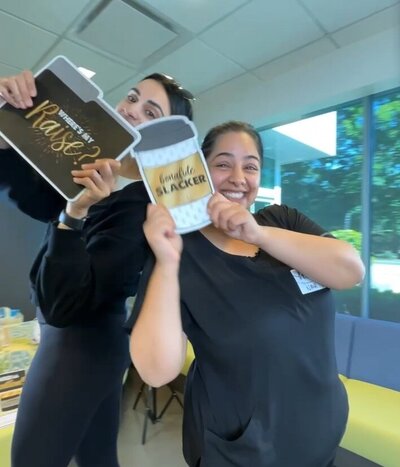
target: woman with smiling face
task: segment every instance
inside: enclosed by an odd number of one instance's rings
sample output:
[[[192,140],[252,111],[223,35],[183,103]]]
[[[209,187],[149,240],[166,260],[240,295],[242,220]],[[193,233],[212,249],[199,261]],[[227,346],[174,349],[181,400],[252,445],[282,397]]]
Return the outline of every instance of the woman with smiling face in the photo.
[[[187,376],[183,430],[184,456],[189,466],[214,467],[325,467],[333,465],[336,450],[345,428],[348,410],[346,392],[338,377],[334,348],[334,306],[330,289],[350,288],[362,280],[364,269],[357,252],[348,244],[334,238],[301,213],[286,206],[271,205],[252,215],[248,209],[255,199],[259,185],[263,151],[260,137],[250,125],[239,122],[228,122],[212,129],[204,140],[203,149],[216,191],[208,205],[212,225],[181,237],[175,233],[173,221],[165,207],[149,205],[144,230],[155,257],[154,263],[146,264],[131,320],[131,356],[142,378],[151,386],[161,386],[179,375],[185,356],[187,338],[192,342],[196,358]]]
[[[77,201],[68,203],[17,154],[3,141],[0,153],[0,188],[5,188],[22,211],[35,218],[49,223],[45,238],[30,273],[32,295],[41,329],[41,340],[27,375],[18,411],[12,446],[12,467],[67,467],[73,456],[80,467],[118,467],[117,440],[123,375],[129,363],[129,343],[123,324],[126,318],[125,302],[128,296],[136,295],[138,279],[148,253],[142,226],[149,199],[134,160],[128,156],[120,163],[114,160],[103,159],[71,172],[75,182],[87,188]],[[183,115],[192,118],[191,94],[180,87],[173,79],[161,74],[153,74],[140,81],[117,106],[117,111],[133,126],[162,116]],[[35,83],[31,72],[24,72],[18,76],[0,79],[0,92],[9,103],[19,108],[31,108],[36,92]]]

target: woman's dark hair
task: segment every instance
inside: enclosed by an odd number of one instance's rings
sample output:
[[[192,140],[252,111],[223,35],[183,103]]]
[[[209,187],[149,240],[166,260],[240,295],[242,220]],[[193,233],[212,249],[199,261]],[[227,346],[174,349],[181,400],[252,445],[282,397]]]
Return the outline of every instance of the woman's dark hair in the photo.
[[[257,148],[258,152],[260,156],[260,163],[262,167],[263,161],[263,144],[260,136],[253,126],[245,122],[237,121],[229,121],[222,124],[216,126],[210,129],[204,139],[202,145],[202,151],[206,159],[208,158],[214,147],[218,138],[222,135],[232,132],[238,133],[239,132],[243,132],[249,135],[253,140]]]
[[[192,101],[194,97],[192,93],[185,89],[172,77],[159,73],[153,73],[142,79],[142,81],[149,79],[155,80],[162,85],[166,92],[169,100],[171,111],[171,115],[181,115],[185,116],[191,120],[193,120],[193,112]]]

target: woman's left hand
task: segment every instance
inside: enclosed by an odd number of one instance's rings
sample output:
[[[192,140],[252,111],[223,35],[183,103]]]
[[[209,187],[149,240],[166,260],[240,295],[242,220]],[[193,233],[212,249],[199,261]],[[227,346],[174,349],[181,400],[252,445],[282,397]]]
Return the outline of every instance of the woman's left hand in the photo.
[[[260,239],[262,234],[260,226],[259,226],[251,213],[245,208],[239,204],[228,200],[222,195],[219,193],[215,193],[210,200],[208,204],[208,212],[215,227],[222,230],[229,236],[236,239],[259,246]]]

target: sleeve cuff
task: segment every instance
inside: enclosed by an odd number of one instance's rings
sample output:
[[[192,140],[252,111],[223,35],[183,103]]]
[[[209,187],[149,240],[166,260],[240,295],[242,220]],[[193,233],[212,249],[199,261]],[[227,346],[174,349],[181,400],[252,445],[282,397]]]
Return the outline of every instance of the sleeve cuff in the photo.
[[[47,256],[55,257],[57,258],[61,257],[66,261],[70,261],[82,260],[82,255],[86,255],[86,245],[83,239],[82,233],[81,231],[62,229],[57,228],[58,221],[53,221],[50,226],[49,238],[47,252]]]

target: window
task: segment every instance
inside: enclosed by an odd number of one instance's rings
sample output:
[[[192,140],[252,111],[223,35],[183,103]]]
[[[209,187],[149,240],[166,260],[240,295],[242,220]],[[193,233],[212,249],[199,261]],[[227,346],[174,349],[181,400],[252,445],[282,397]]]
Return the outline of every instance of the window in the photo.
[[[371,201],[371,211],[372,225],[370,243],[370,317],[394,321],[400,321],[400,90],[389,93],[372,97],[373,147]]]
[[[263,138],[267,147],[266,153],[278,164],[280,170],[275,170],[275,185],[280,186],[282,203],[298,209],[335,236],[351,242],[361,252],[361,217],[362,213],[361,200],[363,149],[363,106],[360,100],[346,106],[289,124],[262,131]],[[338,311],[357,315],[361,314],[361,286],[348,290],[335,292]]]
[[[263,186],[273,191],[273,199],[298,209],[337,237],[350,242],[361,252],[361,247],[370,259],[369,291],[367,281],[362,285],[349,290],[335,292],[338,312],[361,315],[361,298],[363,286],[365,301],[363,315],[373,318],[400,322],[400,89],[385,93],[373,96],[341,106],[333,110],[288,124],[260,131],[265,147],[266,172],[262,178]],[[364,121],[365,108],[369,109],[372,104],[372,116]],[[363,180],[363,174],[367,174],[370,166],[371,180]],[[371,197],[365,196],[362,206],[362,192],[370,191]],[[367,218],[370,214],[370,229],[362,220]],[[261,207],[261,202],[255,207]]]

